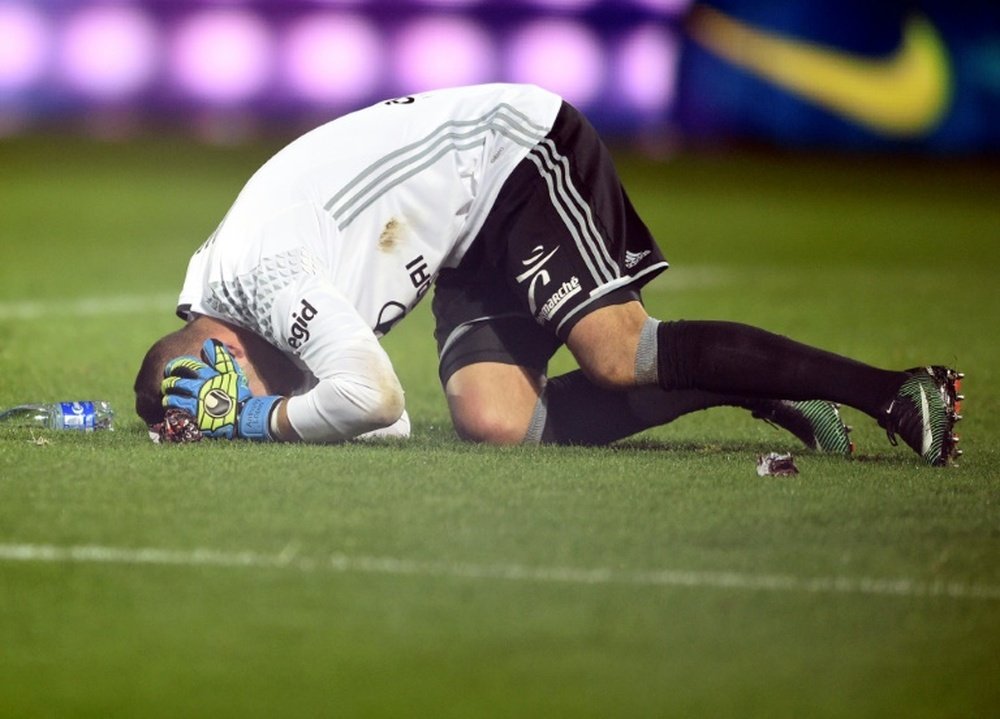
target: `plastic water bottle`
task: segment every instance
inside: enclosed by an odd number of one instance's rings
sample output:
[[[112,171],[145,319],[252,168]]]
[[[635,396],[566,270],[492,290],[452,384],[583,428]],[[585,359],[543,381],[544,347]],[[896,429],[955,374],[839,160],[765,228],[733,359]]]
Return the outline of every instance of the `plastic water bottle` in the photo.
[[[39,429],[92,431],[97,430],[113,430],[113,419],[114,413],[109,402],[100,400],[93,401],[74,401],[50,403],[38,403],[24,404],[0,411],[0,427],[26,427]]]

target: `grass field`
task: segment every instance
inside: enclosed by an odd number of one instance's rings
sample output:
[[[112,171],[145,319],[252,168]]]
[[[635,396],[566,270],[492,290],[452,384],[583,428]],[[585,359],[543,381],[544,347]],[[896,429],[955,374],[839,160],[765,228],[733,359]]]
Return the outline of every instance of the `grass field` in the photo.
[[[148,343],[177,324],[171,309],[188,258],[271,147],[211,149],[175,139],[117,145],[31,137],[0,143],[0,407],[31,400],[106,398],[119,410],[116,432],[87,435],[0,430],[0,715],[12,717],[343,716],[641,716],[994,717],[1000,702],[1000,395],[997,334],[1000,317],[1000,168],[973,163],[875,158],[705,154],[655,164],[621,154],[623,179],[674,266],[646,295],[654,316],[741,320],[892,368],[931,362],[955,364],[967,373],[962,466],[933,470],[859,414],[845,409],[859,449],[852,461],[799,452],[794,440],[733,410],[702,412],[608,449],[476,447],[455,440],[437,384],[429,308],[422,307],[385,340],[407,391],[415,437],[404,445],[320,447],[214,444],[154,447],[130,409],[133,374]],[[800,476],[757,478],[755,456],[770,450],[795,450]],[[572,366],[561,354],[553,371]]]

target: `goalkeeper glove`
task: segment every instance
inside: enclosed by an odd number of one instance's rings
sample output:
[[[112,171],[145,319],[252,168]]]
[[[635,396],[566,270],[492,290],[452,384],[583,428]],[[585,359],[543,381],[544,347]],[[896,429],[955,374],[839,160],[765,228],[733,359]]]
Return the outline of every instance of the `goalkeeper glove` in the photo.
[[[163,406],[167,409],[178,409],[191,415],[204,436],[209,438],[264,440],[272,439],[269,423],[271,413],[282,398],[278,396],[253,397],[245,376],[235,359],[220,341],[210,338],[203,343],[200,359],[190,356],[177,357],[166,364],[161,389],[164,395]]]

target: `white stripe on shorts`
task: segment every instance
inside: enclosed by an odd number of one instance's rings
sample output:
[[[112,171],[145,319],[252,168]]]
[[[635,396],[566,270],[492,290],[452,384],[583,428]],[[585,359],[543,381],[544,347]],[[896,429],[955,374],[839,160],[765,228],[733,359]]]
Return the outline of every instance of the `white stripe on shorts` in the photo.
[[[590,208],[573,185],[567,158],[559,153],[550,139],[545,139],[530,151],[528,157],[536,166],[547,186],[553,206],[576,243],[579,252],[597,285],[614,281],[620,274],[619,268],[609,255],[603,240],[595,225]]]

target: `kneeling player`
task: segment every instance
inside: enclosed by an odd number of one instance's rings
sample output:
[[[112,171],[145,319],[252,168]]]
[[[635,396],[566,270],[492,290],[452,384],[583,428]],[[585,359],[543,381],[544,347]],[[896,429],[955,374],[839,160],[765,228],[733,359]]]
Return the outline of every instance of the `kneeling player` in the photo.
[[[894,372],[880,369],[739,323],[704,321],[661,322],[648,316],[641,301],[640,288],[668,265],[626,196],[604,144],[580,113],[552,93],[528,85],[483,85],[391,100],[340,118],[303,136],[271,158],[248,182],[219,227],[191,259],[178,310],[188,325],[153,344],[136,379],[137,411],[151,426],[162,422],[165,408],[185,410],[208,437],[332,442],[373,433],[407,435],[402,388],[379,341],[435,284],[434,310],[442,379],[456,431],[466,439],[494,443],[541,442],[602,444],[694,411],[720,405],[739,406],[788,429],[814,448],[849,454],[851,444],[833,403],[847,404],[871,416],[934,465],[948,464],[956,454],[957,373],[941,366]],[[581,370],[550,379],[545,375],[549,358],[565,343]]]

